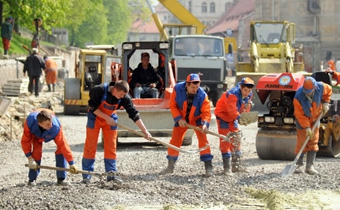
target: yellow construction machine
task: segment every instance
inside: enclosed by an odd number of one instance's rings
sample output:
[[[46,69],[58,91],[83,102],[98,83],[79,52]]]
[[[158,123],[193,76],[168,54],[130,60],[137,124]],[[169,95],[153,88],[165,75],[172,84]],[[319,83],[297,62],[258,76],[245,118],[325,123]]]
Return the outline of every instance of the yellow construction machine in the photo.
[[[294,47],[296,30],[294,23],[287,21],[252,21],[250,24],[250,48],[248,51],[250,60],[247,62],[238,62],[236,65],[236,79],[235,84],[244,77],[250,77],[257,83],[260,77],[270,73],[280,73],[284,72],[293,73],[299,72],[305,75],[309,75],[304,70],[304,64],[303,59],[302,46]],[[258,111],[262,111],[266,110],[255,93],[254,95],[253,102],[255,103],[255,107],[253,109]]]
[[[111,70],[110,66],[112,62],[120,62],[120,58],[116,55],[109,55],[107,51],[103,49],[99,50],[93,49],[81,49],[79,53],[79,61],[76,66],[75,73],[75,78],[66,78],[64,81],[64,115],[77,115],[81,112],[86,112],[88,104],[89,97],[89,93],[90,89],[96,85],[107,82],[111,82]]]

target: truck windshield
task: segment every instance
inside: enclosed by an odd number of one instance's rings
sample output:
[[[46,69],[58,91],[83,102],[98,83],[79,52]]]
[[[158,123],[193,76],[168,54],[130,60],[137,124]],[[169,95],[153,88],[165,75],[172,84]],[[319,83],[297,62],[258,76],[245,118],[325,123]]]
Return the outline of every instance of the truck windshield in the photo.
[[[224,56],[223,47],[223,40],[217,37],[216,38],[210,37],[177,37],[175,39],[173,48],[175,57],[176,56],[205,56],[203,57],[212,56]]]
[[[282,23],[256,23],[254,29],[255,27],[255,33],[257,42],[265,44],[276,44],[280,42],[286,42],[286,28],[283,26],[286,26]]]

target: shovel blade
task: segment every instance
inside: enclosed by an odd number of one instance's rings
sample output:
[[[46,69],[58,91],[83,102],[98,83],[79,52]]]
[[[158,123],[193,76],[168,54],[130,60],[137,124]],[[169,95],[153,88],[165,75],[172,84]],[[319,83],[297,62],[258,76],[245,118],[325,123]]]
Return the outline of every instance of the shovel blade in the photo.
[[[291,165],[287,165],[283,170],[281,173],[281,176],[284,178],[289,176],[294,173],[295,170],[297,166],[296,164],[289,164]]]

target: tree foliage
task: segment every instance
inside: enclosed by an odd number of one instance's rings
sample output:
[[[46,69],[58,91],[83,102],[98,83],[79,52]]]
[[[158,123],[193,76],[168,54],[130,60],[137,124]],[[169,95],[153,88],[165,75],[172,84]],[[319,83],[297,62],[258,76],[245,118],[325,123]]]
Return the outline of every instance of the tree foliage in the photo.
[[[39,17],[42,21],[41,28],[51,34],[52,28],[67,28],[69,35],[69,44],[73,46],[84,47],[86,43],[101,44],[116,44],[127,40],[127,35],[133,20],[139,19],[147,20],[150,14],[150,11],[145,0],[57,0],[0,0],[0,5],[3,5],[0,17],[7,16],[11,16],[15,19],[15,23],[34,32],[35,30],[34,19]]]
[[[69,13],[70,4],[70,0],[57,0],[59,1],[51,0],[2,0],[4,7],[4,11],[2,11],[2,14],[6,14],[6,16],[12,16],[21,27],[27,28],[33,31],[35,30],[35,26],[33,22],[34,18],[39,18],[43,20],[43,29],[49,31],[54,27],[61,27],[64,25],[67,13]]]

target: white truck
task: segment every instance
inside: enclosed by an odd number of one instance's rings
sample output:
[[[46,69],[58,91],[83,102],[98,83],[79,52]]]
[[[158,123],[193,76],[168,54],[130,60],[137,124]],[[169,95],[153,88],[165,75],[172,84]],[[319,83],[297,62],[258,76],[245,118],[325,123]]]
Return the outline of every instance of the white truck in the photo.
[[[174,36],[170,36],[169,39],[170,46],[169,51],[169,60],[175,65],[175,77],[178,82],[185,81],[187,75],[191,73],[196,73],[200,75],[201,81],[201,87],[204,88],[213,104],[215,106],[218,99],[219,99],[223,92],[227,90],[227,83],[226,81],[227,71],[226,67],[227,63],[225,53],[224,39],[222,37],[206,35],[178,35]]]

